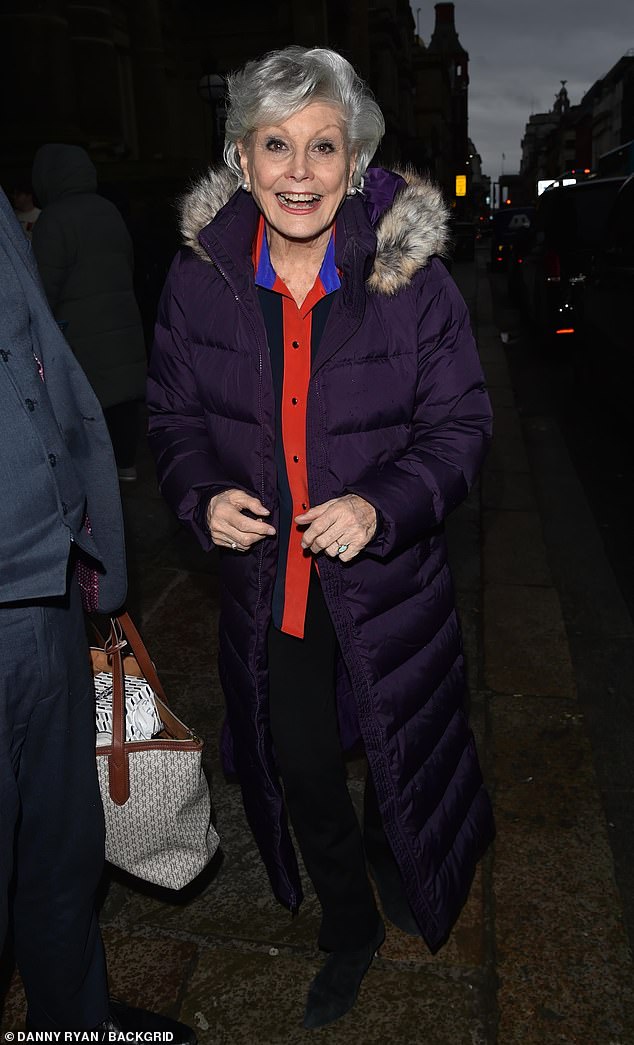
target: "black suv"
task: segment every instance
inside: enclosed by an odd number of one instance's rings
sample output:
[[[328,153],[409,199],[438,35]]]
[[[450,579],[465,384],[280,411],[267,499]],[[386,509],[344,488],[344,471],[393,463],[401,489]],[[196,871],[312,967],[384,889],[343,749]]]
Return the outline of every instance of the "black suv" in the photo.
[[[617,415],[631,426],[632,414],[632,390],[634,386],[634,173],[620,187],[610,211],[604,235],[595,253],[585,282],[583,315],[581,327],[582,343],[579,364],[583,376],[603,399],[611,405]]]
[[[515,250],[522,249],[525,243],[531,239],[534,226],[535,214],[535,207],[528,205],[521,207],[506,207],[493,213],[491,223],[490,271],[499,271],[507,269],[510,255]]]
[[[516,296],[528,320],[548,347],[576,339],[582,321],[585,283],[594,256],[604,233],[609,213],[625,177],[601,179],[595,178],[572,185],[548,189],[539,197],[533,239],[509,272],[509,292]]]

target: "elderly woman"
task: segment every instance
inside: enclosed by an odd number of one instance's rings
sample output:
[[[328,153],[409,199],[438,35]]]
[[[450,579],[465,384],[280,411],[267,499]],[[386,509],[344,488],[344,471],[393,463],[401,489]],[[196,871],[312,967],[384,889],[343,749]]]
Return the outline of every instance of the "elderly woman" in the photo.
[[[150,439],[164,496],[205,547],[218,549],[221,588],[220,671],[245,810],[278,900],[295,913],[303,896],[286,811],[323,911],[318,945],[330,953],[309,989],[304,1025],[313,1029],[337,1019],[354,1005],[360,983],[385,933],[368,876],[368,866],[387,917],[438,950],[462,907],[478,860],[493,836],[492,814],[463,707],[465,685],[462,649],[443,532],[443,518],[466,496],[482,462],[490,432],[490,408],[464,302],[438,256],[446,248],[447,216],[439,191],[416,177],[367,167],[385,129],[381,111],[348,62],[331,50],[290,47],[249,63],[229,80],[224,169],[209,172],[182,202],[184,247],[174,261],[160,305],[149,383]],[[344,751],[361,737],[368,763],[364,828],[359,825],[347,788]]]

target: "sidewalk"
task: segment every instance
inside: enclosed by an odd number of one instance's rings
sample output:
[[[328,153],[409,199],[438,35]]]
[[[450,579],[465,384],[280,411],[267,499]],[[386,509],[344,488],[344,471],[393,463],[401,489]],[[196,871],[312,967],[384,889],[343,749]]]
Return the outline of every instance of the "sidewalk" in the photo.
[[[448,532],[469,667],[472,721],[497,817],[498,839],[479,869],[470,898],[447,945],[433,958],[419,942],[389,926],[386,942],[365,979],[356,1010],[330,1028],[310,1033],[300,1027],[306,990],[321,961],[315,946],[319,912],[309,881],[300,915],[294,921],[275,901],[243,814],[238,787],[223,780],[216,751],[223,702],[216,672],[217,582],[213,556],[205,557],[175,523],[157,493],[151,463],[144,446],[139,483],[123,488],[130,550],[131,611],[136,617],[178,714],[208,741],[206,759],[223,851],[189,895],[175,897],[112,874],[101,914],[113,995],[179,1017],[196,1028],[201,1045],[297,1045],[312,1040],[333,1045],[634,1045],[633,976],[605,820],[582,716],[561,607],[543,537],[544,517],[511,388],[504,347],[494,326],[488,280],[483,269],[464,264],[453,271],[471,309],[496,414],[494,444],[478,488],[449,521]],[[6,1000],[0,1031],[23,1027],[24,999],[16,976]],[[350,788],[357,804],[361,804],[363,764],[350,764]]]

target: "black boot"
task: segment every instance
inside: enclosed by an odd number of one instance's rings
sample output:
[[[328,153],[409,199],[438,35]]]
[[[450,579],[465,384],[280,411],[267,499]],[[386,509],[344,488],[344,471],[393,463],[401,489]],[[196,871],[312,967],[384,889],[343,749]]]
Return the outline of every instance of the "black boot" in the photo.
[[[354,1006],[361,983],[378,949],[385,939],[385,927],[380,918],[376,931],[371,940],[365,946],[348,951],[333,951],[327,958],[324,965],[311,984],[308,993],[303,1026],[307,1029],[317,1029],[335,1021],[344,1015]]]

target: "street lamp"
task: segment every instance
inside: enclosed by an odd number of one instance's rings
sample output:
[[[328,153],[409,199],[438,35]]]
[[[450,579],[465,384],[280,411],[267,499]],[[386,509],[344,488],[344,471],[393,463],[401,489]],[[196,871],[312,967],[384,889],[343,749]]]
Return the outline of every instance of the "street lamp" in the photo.
[[[206,73],[200,78],[197,89],[200,97],[209,104],[212,114],[212,160],[219,158],[220,126],[220,118],[224,113],[224,102],[226,90],[225,78],[217,73]]]

